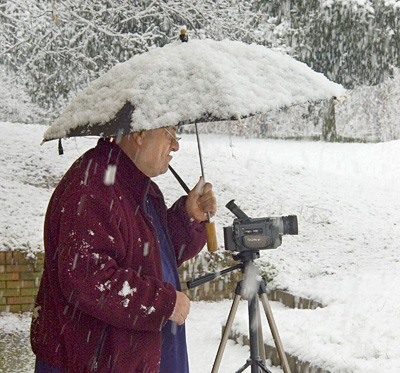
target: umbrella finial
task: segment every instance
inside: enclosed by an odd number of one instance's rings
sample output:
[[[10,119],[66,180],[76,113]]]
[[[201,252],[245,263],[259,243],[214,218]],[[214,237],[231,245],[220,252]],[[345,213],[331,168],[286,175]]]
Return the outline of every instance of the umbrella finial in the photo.
[[[179,39],[183,42],[188,42],[188,38],[186,26],[182,26],[184,27],[181,27]]]

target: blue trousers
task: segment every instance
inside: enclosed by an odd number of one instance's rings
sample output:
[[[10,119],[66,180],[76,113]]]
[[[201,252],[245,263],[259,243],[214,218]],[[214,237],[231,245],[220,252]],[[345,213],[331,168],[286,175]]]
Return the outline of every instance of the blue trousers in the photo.
[[[35,373],[64,373],[55,367],[50,365],[43,361],[38,358],[36,358],[35,367]]]

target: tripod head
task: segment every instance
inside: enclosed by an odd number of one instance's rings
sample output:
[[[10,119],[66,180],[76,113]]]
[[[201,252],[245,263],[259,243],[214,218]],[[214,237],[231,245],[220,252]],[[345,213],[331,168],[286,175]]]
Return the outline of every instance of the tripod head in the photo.
[[[246,266],[249,262],[252,262],[260,257],[260,253],[258,249],[253,251],[248,251],[236,253],[237,254],[232,254],[232,258],[236,261],[240,261],[240,263],[222,270],[218,271],[214,273],[209,273],[197,278],[191,280],[187,282],[187,288],[191,289],[198,286],[210,281],[225,274],[233,271],[239,269],[243,271]]]

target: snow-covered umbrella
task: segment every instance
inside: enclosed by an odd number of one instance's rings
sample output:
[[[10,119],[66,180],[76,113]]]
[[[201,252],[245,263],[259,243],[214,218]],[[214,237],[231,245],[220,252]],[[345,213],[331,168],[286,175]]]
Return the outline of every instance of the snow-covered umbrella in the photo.
[[[343,87],[330,81],[322,74],[315,72],[306,65],[288,56],[259,45],[250,45],[235,41],[193,40],[183,43],[178,41],[161,48],[156,48],[117,65],[93,82],[72,101],[44,134],[44,141],[76,136],[95,135],[103,137],[116,137],[134,132],[184,124],[195,123],[197,136],[197,123],[213,121],[222,121],[242,118],[279,108],[316,100],[327,99],[344,95]],[[206,225],[208,235],[208,245],[210,252],[217,249],[215,229],[213,223]],[[201,157],[200,144],[198,140],[201,168],[204,179],[204,173]]]
[[[315,72],[305,64],[296,60],[291,57],[259,45],[250,45],[235,41],[192,40],[187,43],[175,42],[161,48],[155,48],[146,53],[138,55],[123,63],[118,64],[81,91],[47,130],[44,135],[44,141],[74,136],[93,135],[108,137],[173,125],[237,119],[267,112],[274,109],[306,102],[343,96],[345,91],[342,86],[328,80],[323,74]]]

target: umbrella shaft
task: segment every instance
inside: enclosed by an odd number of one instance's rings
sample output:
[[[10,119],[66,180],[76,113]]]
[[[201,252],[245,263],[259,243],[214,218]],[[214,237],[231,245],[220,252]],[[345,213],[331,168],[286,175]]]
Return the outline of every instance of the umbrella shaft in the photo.
[[[195,127],[197,142],[198,146],[199,158],[200,162],[201,172],[203,178],[204,184],[206,181],[204,171],[204,169],[202,159],[202,155],[200,142],[199,135],[198,131],[197,122],[195,122]],[[208,222],[210,222],[210,219],[211,217],[209,212],[207,212]]]
[[[200,163],[202,176],[203,178],[204,183],[205,181],[205,177],[203,165],[202,159],[202,155],[200,142],[198,130],[197,123],[196,121],[195,126],[196,136],[197,140],[199,156]]]

